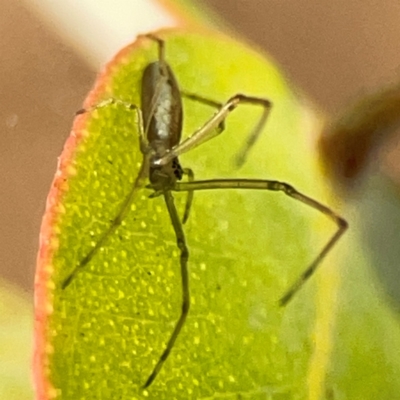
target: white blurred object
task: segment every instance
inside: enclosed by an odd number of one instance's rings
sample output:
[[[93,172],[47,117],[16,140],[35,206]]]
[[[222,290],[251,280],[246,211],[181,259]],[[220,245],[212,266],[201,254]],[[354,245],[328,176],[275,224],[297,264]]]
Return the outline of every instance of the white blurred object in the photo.
[[[173,27],[178,25],[178,21],[155,1],[151,0],[86,0],[82,1],[72,0],[24,0],[25,5],[39,16],[49,28],[55,31],[74,47],[91,66],[97,68],[105,63],[120,49],[133,41],[138,34],[165,27]]]

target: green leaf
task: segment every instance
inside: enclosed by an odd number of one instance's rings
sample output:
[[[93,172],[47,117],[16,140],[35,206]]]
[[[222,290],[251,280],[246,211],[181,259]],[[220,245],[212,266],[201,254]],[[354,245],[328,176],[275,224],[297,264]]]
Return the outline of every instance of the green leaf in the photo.
[[[36,381],[39,398],[86,399],[167,399],[210,398],[293,399],[346,398],[349,386],[348,370],[357,376],[376,359],[361,353],[358,360],[346,332],[347,324],[357,324],[351,309],[339,309],[340,263],[337,256],[346,254],[346,241],[342,241],[324,262],[316,277],[303,288],[286,308],[279,308],[278,300],[317,254],[337,227],[323,215],[280,193],[244,190],[196,192],[190,218],[184,228],[190,252],[189,263],[192,305],[187,322],[159,376],[146,391],[141,389],[163,350],[180,312],[181,294],[178,251],[172,226],[162,197],[148,199],[152,191],[145,188],[135,189],[133,203],[122,224],[105,242],[89,263],[65,290],[61,289],[62,281],[85,256],[109,227],[134,184],[141,164],[136,113],[114,105],[90,112],[76,118],[71,136],[66,144],[49,198],[42,229],[42,242],[37,277],[37,295]],[[298,103],[283,77],[271,61],[231,39],[215,35],[168,31],[160,34],[166,41],[166,57],[183,89],[222,103],[237,93],[269,98],[274,104],[267,126],[242,169],[235,168],[233,160],[262,112],[255,106],[239,106],[227,119],[225,133],[179,158],[182,165],[193,169],[197,179],[244,178],[274,179],[290,183],[302,192],[326,204],[335,206],[320,173],[312,132],[317,123],[311,113]],[[99,78],[84,106],[88,107],[111,97],[139,105],[141,75],[145,66],[158,58],[154,42],[144,39],[120,52]],[[184,99],[184,138],[212,116],[215,109]],[[382,356],[377,373],[386,374],[387,360],[394,360],[394,355],[380,352]],[[353,256],[350,263],[347,252],[345,265],[358,271],[365,261]],[[186,196],[174,193],[178,210],[182,216]],[[379,303],[373,312],[380,313],[383,306],[374,293],[366,298]],[[360,331],[355,339],[368,341],[371,332]],[[365,273],[360,279],[368,287],[369,277]],[[345,293],[353,294],[353,288],[346,285]],[[391,340],[400,338],[397,327]]]

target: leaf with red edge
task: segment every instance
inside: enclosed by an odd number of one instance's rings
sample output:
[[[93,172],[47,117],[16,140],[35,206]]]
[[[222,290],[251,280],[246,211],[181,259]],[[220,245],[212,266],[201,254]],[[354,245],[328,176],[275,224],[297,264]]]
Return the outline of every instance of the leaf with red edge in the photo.
[[[346,391],[345,378],[334,362],[351,363],[342,352],[331,354],[335,343],[341,343],[334,334],[339,272],[336,249],[325,259],[318,281],[318,297],[314,297],[316,285],[310,282],[285,309],[277,307],[279,298],[317,254],[337,227],[326,217],[281,194],[271,192],[235,190],[196,193],[190,217],[185,230],[190,253],[189,266],[192,306],[187,322],[159,376],[147,390],[141,389],[162,352],[179,314],[181,294],[178,251],[173,230],[162,198],[148,199],[151,190],[135,184],[142,161],[139,145],[136,113],[114,104],[77,117],[59,163],[59,168],[50,193],[41,233],[41,243],[36,280],[36,382],[39,398],[86,399],[193,398],[318,399],[327,392]],[[269,60],[228,38],[213,34],[170,31],[158,34],[166,40],[166,57],[183,89],[222,103],[237,93],[269,98],[274,105],[266,128],[242,169],[235,168],[233,160],[262,111],[254,106],[240,106],[227,119],[225,133],[181,157],[182,166],[193,168],[197,179],[228,178],[264,178],[289,182],[302,192],[325,203],[330,195],[320,174],[313,138],[305,133],[312,127],[313,117],[296,100],[283,77]],[[143,68],[158,57],[154,42],[142,39],[123,50],[113,59],[99,78],[84,107],[89,107],[111,97],[139,105]],[[101,248],[67,288],[62,290],[61,283],[96,244],[114,219],[133,187],[133,203],[119,228],[108,237]],[[203,124],[216,111],[207,106],[184,99],[184,138]],[[183,213],[186,194],[175,194],[177,209]],[[375,360],[365,355],[361,357],[366,367]],[[383,364],[391,356],[384,354],[380,374],[387,374]],[[360,327],[369,329],[369,322],[360,321]],[[342,313],[341,322],[354,315]]]

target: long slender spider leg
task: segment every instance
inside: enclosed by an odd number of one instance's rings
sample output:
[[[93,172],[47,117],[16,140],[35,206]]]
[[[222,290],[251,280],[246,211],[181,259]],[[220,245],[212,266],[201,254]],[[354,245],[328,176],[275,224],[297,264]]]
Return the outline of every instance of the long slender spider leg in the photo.
[[[149,34],[141,34],[137,36],[138,39],[145,38],[153,41],[157,43],[158,47],[158,53],[159,51],[158,57],[159,61],[165,64],[166,64],[165,57],[165,41],[157,36],[151,33],[147,33]]]
[[[217,108],[218,110],[222,108],[223,107],[223,103],[212,100],[194,93],[187,92],[181,90],[181,93],[182,97],[185,97],[189,99],[211,107]],[[219,133],[223,132],[225,128],[225,120],[222,120],[218,126]]]
[[[242,148],[235,157],[235,161],[236,167],[240,168],[246,162],[248,154],[251,149],[254,145],[258,139],[266,123],[269,116],[270,111],[272,107],[272,103],[268,101],[265,105],[264,111],[260,118],[258,122],[248,136]]]
[[[189,284],[188,265],[189,251],[185,239],[183,228],[179,218],[172,194],[168,189],[163,194],[173,227],[176,235],[177,245],[180,250],[181,283],[182,287],[182,303],[180,316],[169,339],[165,348],[156,365],[143,386],[143,388],[147,388],[157,376],[168,357],[185,323],[190,307],[190,295]]]
[[[221,133],[217,128],[226,118],[239,104],[246,103],[256,105],[261,105],[264,109],[263,113],[260,119],[252,133],[244,150],[242,157],[244,161],[248,152],[258,137],[268,117],[272,104],[268,99],[258,98],[259,97],[246,96],[242,94],[237,94],[228,100],[219,111],[214,114],[204,125],[197,130],[189,137],[176,146],[162,157],[154,161],[154,165],[164,166],[173,160],[173,159],[215,137]]]
[[[125,101],[112,97],[110,97],[88,108],[83,108],[77,111],[75,115],[80,115],[85,113],[92,112],[98,109],[107,107],[115,104],[116,105],[122,106],[126,108],[128,110],[135,110],[139,112],[140,112],[138,107],[134,104]]]
[[[306,282],[314,273],[324,258],[331,250],[348,227],[347,221],[340,217],[336,216],[336,221],[338,228],[334,235],[330,239],[323,248],[311,264],[302,272],[298,278],[280,299],[279,302],[280,306],[286,306],[293,297],[301,288]]]
[[[103,245],[107,239],[121,224],[129,210],[138,188],[144,185],[145,176],[149,167],[149,163],[147,158],[144,154],[144,160],[140,170],[130,191],[121,205],[119,211],[116,216],[111,222],[109,227],[100,237],[97,243],[75,267],[63,281],[61,285],[63,290],[67,288],[78,272],[84,268]],[[128,106],[128,110],[134,110],[137,112],[139,132],[140,147],[144,152],[145,140],[143,130],[142,116],[140,109],[136,106],[114,98],[110,98],[92,107],[91,110],[93,110],[113,104],[118,104],[124,106]]]
[[[181,90],[181,95],[189,99],[218,109],[222,108],[224,104],[205,97],[199,95],[195,93],[184,91]]]
[[[182,224],[185,224],[189,218],[191,206],[193,201],[194,192],[192,191],[188,191],[185,207],[184,214],[182,220]],[[183,173],[188,176],[188,181],[193,183],[194,179],[194,173],[192,169],[188,168],[183,168]]]
[[[313,274],[324,258],[327,255],[347,229],[348,225],[347,221],[338,215],[329,208],[315,200],[301,193],[287,183],[271,180],[223,179],[221,180],[211,180],[188,182],[176,182],[174,186],[170,190],[179,192],[186,191],[208,190],[217,189],[253,189],[277,191],[281,191],[288,196],[305,204],[321,212],[335,222],[338,228],[337,230],[310,265],[305,269],[294,283],[281,298],[279,302],[281,306],[286,305],[300,289]]]

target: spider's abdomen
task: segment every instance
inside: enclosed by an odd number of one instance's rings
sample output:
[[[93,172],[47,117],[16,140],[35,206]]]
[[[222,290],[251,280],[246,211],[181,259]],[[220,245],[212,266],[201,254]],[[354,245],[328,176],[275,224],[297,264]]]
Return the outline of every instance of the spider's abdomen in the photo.
[[[166,63],[162,63],[157,61],[148,65],[144,71],[142,79],[142,92],[141,97],[144,128],[149,143],[159,156],[167,150],[178,144],[181,137],[183,112],[181,96],[177,81],[171,69]]]

